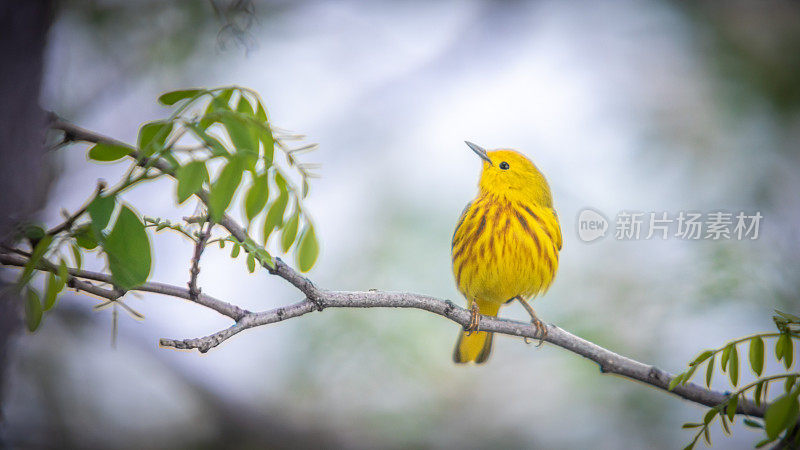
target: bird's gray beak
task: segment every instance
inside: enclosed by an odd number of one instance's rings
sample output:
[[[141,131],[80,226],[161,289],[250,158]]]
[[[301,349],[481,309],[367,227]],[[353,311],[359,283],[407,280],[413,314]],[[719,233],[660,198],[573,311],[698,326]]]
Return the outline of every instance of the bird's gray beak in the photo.
[[[469,148],[473,150],[480,158],[487,162],[491,165],[493,165],[492,161],[491,160],[488,156],[486,150],[479,146],[475,144],[468,141],[465,141],[465,142]]]

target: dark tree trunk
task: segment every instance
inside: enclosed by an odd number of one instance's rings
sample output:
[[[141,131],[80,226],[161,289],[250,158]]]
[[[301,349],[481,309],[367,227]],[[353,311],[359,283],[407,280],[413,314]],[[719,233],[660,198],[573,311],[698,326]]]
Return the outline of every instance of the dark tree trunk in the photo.
[[[44,143],[47,115],[39,105],[39,98],[46,41],[53,14],[53,0],[48,0],[0,1],[0,239],[4,241],[13,235],[15,225],[26,220],[43,205],[48,182]],[[0,387],[5,379],[9,340],[21,327],[21,300],[11,292],[3,288],[0,300]]]

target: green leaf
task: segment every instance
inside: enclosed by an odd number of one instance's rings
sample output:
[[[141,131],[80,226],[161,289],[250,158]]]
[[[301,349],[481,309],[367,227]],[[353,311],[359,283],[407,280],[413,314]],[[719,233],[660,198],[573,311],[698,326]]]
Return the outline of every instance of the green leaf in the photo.
[[[711,388],[711,383],[713,375],[714,366],[715,360],[715,356],[712,356],[712,357],[707,364],[706,372],[705,376],[706,382],[707,387]]]
[[[63,289],[64,283],[54,273],[50,273],[46,287],[45,295],[44,300],[44,311],[52,309],[55,305],[58,293]]]
[[[239,100],[237,104],[236,111],[240,113],[244,114],[248,116],[254,117],[255,112],[250,102],[244,95],[240,95]]]
[[[751,367],[754,372],[759,376],[762,374],[764,362],[764,346],[763,339],[759,336],[755,336],[750,340],[749,351],[749,358]]]
[[[261,122],[266,123],[268,122],[268,120],[266,112],[261,102],[257,100],[257,106],[255,116],[256,119]]]
[[[114,195],[106,197],[100,196],[96,197],[88,206],[87,209],[91,219],[91,224],[97,238],[102,238],[102,232],[108,225],[111,217],[116,205],[116,199]]]
[[[258,158],[259,146],[258,135],[260,127],[253,122],[254,112],[249,100],[242,94],[239,99],[236,110],[239,113],[245,116],[241,121],[247,129],[247,134],[241,136],[247,140],[243,143],[243,147],[236,145],[237,148],[244,148],[249,156],[248,159],[248,168],[253,171]]]
[[[762,402],[762,392],[765,385],[763,381],[756,384],[754,393],[753,397],[756,405],[760,407]]]
[[[682,384],[686,384],[692,377],[698,366],[699,365],[690,365],[690,368],[685,372]]]
[[[705,414],[704,419],[704,423],[705,425],[709,425],[716,415],[717,415],[718,411],[716,408],[712,408]]]
[[[286,253],[291,247],[295,240],[297,234],[299,219],[300,211],[296,204],[295,206],[295,211],[289,219],[284,226],[282,231],[281,242],[283,252]]]
[[[272,164],[274,152],[274,137],[268,121],[267,114],[263,106],[260,101],[257,101],[257,107],[255,115],[256,120],[262,125],[258,129],[258,138],[261,142],[264,148],[264,160],[267,168]]]
[[[687,429],[696,428],[703,426],[703,424],[697,423],[684,423],[682,426],[683,429]]]
[[[727,416],[729,420],[733,421],[734,416],[735,416],[738,405],[738,395],[733,395],[728,402],[726,412],[727,412]]]
[[[683,379],[685,374],[681,373],[673,378],[670,382],[668,386],[668,390],[671,391],[679,384],[680,384]]]
[[[227,107],[233,94],[234,90],[233,88],[227,88],[223,90],[222,90],[215,99],[216,102],[221,103],[226,107]]]
[[[69,278],[69,274],[67,265],[63,257],[60,261],[58,268],[57,274],[62,282],[63,283],[65,284],[68,280]]]
[[[319,250],[319,244],[313,227],[311,223],[308,223],[300,238],[296,252],[297,265],[301,272],[306,272],[312,268],[318,256]]]
[[[164,161],[168,162],[169,167],[167,171],[170,173],[177,169],[180,165],[180,164],[172,153],[162,153],[160,158]]]
[[[234,244],[232,248],[231,255],[229,255],[233,258],[235,258],[239,255],[241,247],[239,244]]]
[[[45,230],[39,226],[32,225],[25,228],[23,233],[26,238],[32,241],[37,242],[42,239],[45,235]]]
[[[772,443],[775,439],[771,439],[768,438],[764,439],[755,444],[754,448],[761,448],[767,445],[768,444]]]
[[[25,266],[19,280],[19,286],[25,286],[29,282],[33,275],[33,272],[48,250],[53,240],[53,235],[45,235],[35,246],[28,261]]]
[[[763,425],[761,423],[751,419],[747,418],[746,417],[743,421],[744,424],[750,427],[755,428],[763,429]]]
[[[254,128],[251,124],[238,114],[233,113],[221,114],[221,122],[227,131],[232,143],[238,152],[247,153],[257,158],[258,152],[258,146]]]
[[[79,246],[76,244],[72,244],[71,247],[72,252],[75,263],[75,268],[79,270],[81,269],[82,265],[81,251]]]
[[[787,377],[786,376],[785,384],[784,388],[786,392],[789,392],[792,388],[793,387],[797,377],[796,375],[791,375]]]
[[[267,213],[264,225],[263,236],[263,241],[265,248],[266,246],[270,235],[274,229],[280,227],[283,223],[283,217],[288,201],[288,193],[285,182],[282,176],[277,171],[274,178],[279,190],[279,194],[270,207]]]
[[[178,168],[176,172],[177,184],[177,200],[180,205],[192,195],[202,188],[204,182],[209,181],[209,175],[204,161],[192,161]]]
[[[786,423],[786,428],[792,427],[797,421],[800,414],[800,406],[798,403],[798,392],[793,393],[789,394],[792,399],[788,416],[788,419]]]
[[[788,333],[784,333],[781,337],[786,336],[786,341],[784,345],[784,353],[783,358],[785,367],[788,369],[792,366],[794,353],[793,348],[793,341]]]
[[[106,162],[116,161],[128,156],[132,150],[127,147],[119,145],[115,145],[104,143],[99,143],[90,148],[88,155],[89,159],[97,161]]]
[[[777,310],[775,310],[776,313],[784,319],[789,322],[798,323],[800,323],[800,317],[792,314],[787,313]]]
[[[97,247],[98,243],[96,236],[92,228],[91,224],[86,224],[76,229],[73,233],[77,244],[81,247],[88,250],[92,250]]]
[[[735,348],[735,345],[731,344],[729,344],[729,345],[725,347],[722,353],[721,360],[721,369],[724,373],[727,369],[727,366],[731,351],[732,348]]]
[[[138,139],[138,147],[145,156],[149,156],[164,149],[166,141],[174,126],[174,123],[170,121],[154,121],[144,124],[140,129]]]
[[[218,117],[214,117],[213,113],[220,111],[230,111],[229,102],[233,93],[233,89],[228,88],[215,95],[207,107],[203,116],[198,125],[203,130],[207,129],[212,124],[218,121]]]
[[[728,424],[728,420],[729,420],[725,414],[720,414],[720,423],[721,427],[726,435],[730,435],[731,434],[730,429]]]
[[[268,167],[272,164],[274,156],[274,145],[275,147],[274,138],[271,128],[268,124],[258,128],[258,137],[263,146],[264,150],[263,158],[265,162],[266,167]]]
[[[260,262],[267,265],[271,269],[275,269],[273,257],[263,248],[257,247],[254,252],[257,258]]]
[[[251,253],[248,253],[247,260],[248,271],[252,274],[255,270],[256,264],[255,256]]]
[[[703,352],[693,360],[690,364],[690,366],[694,366],[699,364],[701,363],[713,355],[713,351],[707,350]]]
[[[775,349],[776,358],[780,361],[783,357],[785,349],[787,339],[788,335],[786,333],[782,333],[778,338],[776,342]]]
[[[203,143],[210,151],[212,156],[227,156],[229,153],[223,144],[217,139],[207,133],[203,127],[198,124],[190,123],[186,125]]]
[[[791,420],[796,414],[798,408],[797,401],[797,397],[790,394],[785,394],[775,399],[768,407],[764,416],[766,435],[772,440],[776,439],[785,428],[793,423]]]
[[[134,211],[127,206],[123,205],[118,218],[113,228],[109,234],[103,246],[104,250],[108,257],[109,266],[114,284],[122,289],[127,290],[142,284],[147,280],[151,270],[151,252],[150,243],[144,225]]]
[[[245,212],[248,222],[250,222],[265,208],[269,194],[269,181],[268,174],[265,173],[256,177],[255,178],[252,185],[248,191],[245,200]]]
[[[177,90],[165,93],[160,96],[158,100],[162,105],[170,106],[182,100],[194,97],[204,91],[200,89],[186,89],[184,90]]]
[[[223,167],[219,175],[212,186],[209,195],[209,199],[208,206],[211,219],[215,222],[219,222],[222,217],[229,206],[234,195],[241,181],[244,168],[241,159],[234,157]]]
[[[731,383],[733,386],[737,386],[738,382],[738,371],[739,367],[738,356],[738,349],[734,346],[730,353],[730,357],[728,365],[728,372]]]
[[[30,332],[34,332],[39,326],[42,320],[43,308],[39,296],[35,290],[29,288],[27,291],[25,307],[26,324]]]

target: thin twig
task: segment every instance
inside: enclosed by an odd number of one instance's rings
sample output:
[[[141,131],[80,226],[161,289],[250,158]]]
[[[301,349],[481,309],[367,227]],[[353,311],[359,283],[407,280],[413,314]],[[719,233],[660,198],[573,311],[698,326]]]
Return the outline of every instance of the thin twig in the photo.
[[[46,232],[50,235],[55,235],[65,230],[69,230],[74,222],[87,211],[88,207],[91,202],[91,200],[74,213],[66,218],[64,222],[52,228],[52,229]],[[94,194],[92,200],[100,195],[106,187],[106,183],[102,180],[98,180],[96,189]]]
[[[190,276],[190,281],[188,282],[189,292],[192,301],[196,301],[202,291],[197,284],[197,280],[200,270],[199,263],[208,240],[211,234],[213,223],[209,220],[205,226],[205,230],[202,223],[200,226],[200,230],[197,236],[197,241],[195,247],[194,254],[191,261]]]

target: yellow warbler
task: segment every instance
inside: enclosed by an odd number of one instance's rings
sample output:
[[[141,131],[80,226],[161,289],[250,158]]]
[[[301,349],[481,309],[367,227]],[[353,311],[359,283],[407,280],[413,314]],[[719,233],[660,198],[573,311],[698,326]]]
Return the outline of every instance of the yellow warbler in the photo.
[[[501,306],[516,299],[526,308],[542,338],[547,330],[527,302],[532,297],[547,290],[555,276],[562,239],[558,218],[554,209],[550,189],[544,176],[528,158],[513,150],[487,151],[472,143],[465,142],[483,161],[477,197],[469,203],[462,213],[455,230],[451,245],[453,271],[458,289],[465,297],[473,312],[471,323],[459,336],[453,358],[456,363],[485,362],[491,351],[492,333],[477,331],[479,326],[478,313],[496,317]]]

